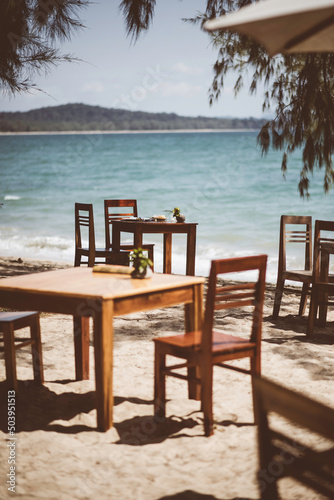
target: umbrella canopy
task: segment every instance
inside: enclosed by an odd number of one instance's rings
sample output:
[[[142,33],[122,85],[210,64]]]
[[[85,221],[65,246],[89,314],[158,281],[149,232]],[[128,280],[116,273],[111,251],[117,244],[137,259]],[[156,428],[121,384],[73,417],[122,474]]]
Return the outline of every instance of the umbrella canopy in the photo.
[[[238,11],[208,21],[203,25],[207,31],[224,30],[236,31],[254,38],[265,47],[271,56],[281,53],[320,52],[334,52],[334,0],[264,0],[261,2],[244,7]]]

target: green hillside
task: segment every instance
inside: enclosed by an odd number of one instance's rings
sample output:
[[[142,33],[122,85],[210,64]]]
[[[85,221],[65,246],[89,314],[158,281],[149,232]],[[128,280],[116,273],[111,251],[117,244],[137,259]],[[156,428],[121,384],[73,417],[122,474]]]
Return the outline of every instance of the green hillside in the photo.
[[[42,108],[24,112],[0,112],[0,132],[68,131],[92,131],[97,130],[108,131],[131,130],[145,130],[214,129],[259,129],[265,120],[250,118],[227,118],[185,117],[172,113],[150,113],[139,111],[131,111],[120,109],[112,109],[82,104],[69,104],[59,106]]]

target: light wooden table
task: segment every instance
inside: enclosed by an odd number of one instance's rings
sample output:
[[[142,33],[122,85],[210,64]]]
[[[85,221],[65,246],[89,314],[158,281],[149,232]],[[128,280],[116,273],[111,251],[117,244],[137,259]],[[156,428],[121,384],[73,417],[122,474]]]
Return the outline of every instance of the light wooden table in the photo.
[[[147,233],[164,234],[163,260],[163,273],[171,273],[172,234],[187,234],[187,248],[186,271],[187,275],[195,275],[196,232],[197,223],[187,223],[144,221],[131,221],[126,219],[112,222],[112,244],[113,250],[117,251],[120,247],[121,232],[126,232],[134,234],[134,248],[141,248],[143,244],[143,234]]]
[[[43,312],[73,315],[76,376],[77,380],[88,378],[89,374],[89,317],[93,317],[94,329],[95,378],[96,388],[97,425],[100,430],[107,431],[113,424],[113,317],[135,312],[148,310],[185,303],[185,331],[202,328],[203,286],[205,278],[163,274],[153,274],[151,278],[142,280],[134,280],[128,275],[93,273],[91,268],[77,267],[73,268],[14,277],[0,280],[0,306],[21,310],[37,310]]]

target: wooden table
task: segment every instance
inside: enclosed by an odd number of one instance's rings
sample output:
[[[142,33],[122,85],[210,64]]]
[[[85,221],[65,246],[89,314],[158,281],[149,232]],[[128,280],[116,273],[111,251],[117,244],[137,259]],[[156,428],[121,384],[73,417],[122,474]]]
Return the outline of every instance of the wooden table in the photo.
[[[134,237],[134,248],[141,248],[143,243],[143,233],[156,233],[164,235],[163,258],[163,273],[171,273],[172,234],[187,234],[187,248],[186,271],[186,275],[195,275],[196,232],[197,223],[187,223],[144,221],[123,220],[118,221],[113,221],[112,226],[112,241],[113,249],[117,251],[120,247],[121,232],[133,233]]]
[[[107,431],[113,425],[113,317],[135,312],[170,306],[185,303],[185,331],[202,328],[202,307],[204,278],[163,274],[154,274],[150,279],[134,280],[128,275],[121,275],[102,273],[93,273],[91,268],[73,268],[14,277],[0,280],[0,306],[21,310],[30,310],[73,315],[76,376],[77,380],[89,378],[89,317],[93,317],[94,329],[95,378],[96,386],[97,425],[100,430]]]

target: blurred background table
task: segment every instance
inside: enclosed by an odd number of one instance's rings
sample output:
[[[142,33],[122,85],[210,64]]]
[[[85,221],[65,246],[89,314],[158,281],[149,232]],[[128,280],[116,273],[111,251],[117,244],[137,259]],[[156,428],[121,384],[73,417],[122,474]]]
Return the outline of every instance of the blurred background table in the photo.
[[[121,240],[121,232],[133,233],[134,237],[134,248],[141,248],[143,244],[143,233],[164,234],[163,245],[163,273],[172,273],[172,234],[187,234],[186,265],[186,275],[195,275],[196,234],[197,223],[184,223],[152,221],[132,220],[113,221],[112,234],[113,249],[116,251],[120,248]]]

